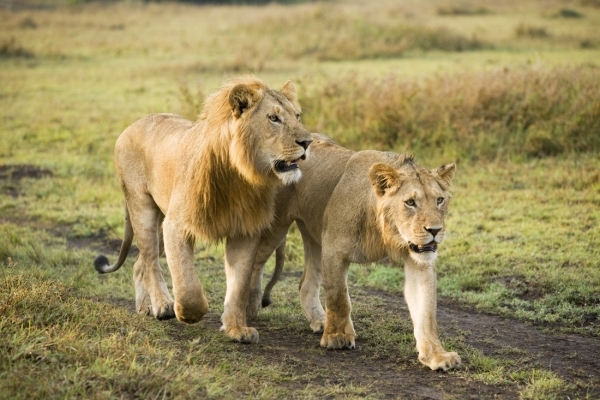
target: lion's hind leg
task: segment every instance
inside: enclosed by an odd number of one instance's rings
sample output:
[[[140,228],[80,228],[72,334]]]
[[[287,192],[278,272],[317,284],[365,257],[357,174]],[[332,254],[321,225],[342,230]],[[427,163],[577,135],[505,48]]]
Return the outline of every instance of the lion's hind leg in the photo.
[[[310,326],[314,333],[319,333],[323,332],[325,326],[326,316],[319,297],[322,280],[322,270],[321,255],[322,249],[320,244],[313,240],[305,226],[302,222],[297,222],[300,231],[303,239],[304,255],[304,269],[299,287],[302,310],[309,322]]]
[[[324,247],[323,258],[323,285],[325,290],[326,310],[326,321],[320,345],[328,349],[354,349],[356,336],[352,321],[350,316],[351,312],[351,303],[347,286],[347,278],[349,262],[333,251],[329,253],[325,250],[333,246]]]
[[[138,257],[134,265],[133,275],[136,294],[136,309],[138,313],[153,316],[160,320],[175,318],[174,302],[168,290],[159,262],[160,223],[163,217],[161,213],[150,196],[144,196],[142,200],[134,202],[128,202],[131,222],[136,237],[139,250]]]

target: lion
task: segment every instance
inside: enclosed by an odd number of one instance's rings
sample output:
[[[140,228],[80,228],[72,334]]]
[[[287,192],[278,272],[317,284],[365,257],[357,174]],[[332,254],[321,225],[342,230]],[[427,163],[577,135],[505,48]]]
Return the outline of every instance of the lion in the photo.
[[[272,224],[274,213],[275,195],[280,186],[297,182],[301,176],[299,162],[307,158],[312,137],[300,121],[301,110],[298,103],[294,84],[288,81],[280,91],[273,90],[256,77],[241,77],[229,81],[208,97],[197,121],[193,122],[174,114],[155,114],[144,117],[131,125],[117,139],[115,150],[115,165],[126,203],[126,219],[124,239],[117,262],[111,266],[105,256],[96,257],[95,267],[101,274],[116,271],[124,262],[135,234],[139,251],[133,273],[138,313],[151,314],[158,319],[176,318],[187,323],[199,322],[208,311],[208,303],[194,266],[194,245],[197,240],[213,243],[225,240],[225,266],[227,285],[221,330],[234,341],[258,343],[258,331],[247,326],[246,309],[252,265],[262,232]],[[159,263],[161,239],[172,279],[174,299],[168,291]]]
[[[435,169],[429,170],[417,164],[413,157],[389,152],[369,151],[354,152],[337,145],[326,136],[313,134],[314,140],[311,149],[311,159],[304,164],[302,180],[282,190],[276,199],[276,223],[263,233],[254,268],[248,313],[252,314],[271,303],[270,292],[283,267],[282,253],[288,228],[295,221],[302,235],[305,259],[304,270],[300,284],[301,307],[313,331],[322,334],[320,346],[330,349],[354,349],[356,335],[350,315],[351,305],[347,283],[349,263],[370,263],[386,258],[404,266],[405,276],[404,294],[413,324],[419,361],[433,370],[446,370],[459,366],[461,359],[457,353],[445,351],[438,338],[436,316],[436,281],[435,262],[437,258],[437,248],[445,236],[445,221],[451,196],[449,190],[456,168],[455,164],[443,165]],[[274,276],[267,286],[261,300],[261,278],[265,262],[275,249],[278,254]],[[320,305],[319,294],[321,284],[324,289],[326,310]]]

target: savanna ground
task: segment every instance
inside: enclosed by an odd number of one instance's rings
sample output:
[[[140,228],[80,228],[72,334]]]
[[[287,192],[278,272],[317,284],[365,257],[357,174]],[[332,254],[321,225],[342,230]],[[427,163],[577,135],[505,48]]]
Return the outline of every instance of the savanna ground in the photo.
[[[485,1],[347,1],[279,6],[199,6],[168,3],[92,3],[4,0],[0,7],[0,398],[301,398],[600,398],[600,259],[598,227],[600,220],[600,4],[597,0]],[[298,232],[290,232],[284,279],[273,291],[273,303],[253,323],[261,334],[259,345],[237,345],[218,332],[225,287],[221,246],[197,246],[197,268],[212,307],[204,321],[194,325],[139,316],[135,313],[131,272],[135,251],[121,271],[99,277],[91,262],[100,251],[115,260],[123,230],[123,198],[115,178],[111,153],[117,136],[128,125],[149,112],[175,112],[195,119],[205,95],[227,78],[242,73],[254,73],[277,88],[290,78],[297,83],[307,128],[328,134],[347,147],[413,152],[420,163],[433,167],[454,160],[458,165],[447,235],[438,260],[439,329],[444,346],[461,354],[463,367],[448,373],[433,372],[417,363],[410,319],[402,296],[403,270],[385,263],[351,267],[350,284],[358,349],[338,352],[322,350],[301,313],[297,289],[303,263]]]

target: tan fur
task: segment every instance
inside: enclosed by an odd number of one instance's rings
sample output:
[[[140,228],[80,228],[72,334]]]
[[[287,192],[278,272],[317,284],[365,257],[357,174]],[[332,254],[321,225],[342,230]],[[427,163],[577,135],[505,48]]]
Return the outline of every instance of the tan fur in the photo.
[[[433,241],[439,243],[443,240],[445,231],[444,221],[450,199],[449,188],[455,169],[454,163],[432,170],[421,167],[410,157],[397,154],[372,151],[353,152],[336,145],[327,137],[313,134],[315,140],[311,148],[311,158],[303,167],[303,180],[279,192],[277,197],[276,224],[263,234],[254,269],[252,294],[250,298],[249,313],[256,312],[258,300],[255,293],[260,291],[260,278],[265,261],[274,249],[284,245],[283,240],[291,223],[296,221],[303,238],[305,254],[305,267],[300,286],[302,308],[315,332],[323,331],[321,346],[336,349],[355,347],[355,333],[350,315],[351,307],[347,284],[349,263],[368,263],[387,258],[405,267],[405,297],[411,314],[420,361],[431,368],[447,370],[460,364],[460,358],[455,352],[445,352],[438,338],[436,319],[436,291],[435,260],[438,252],[417,253],[409,248],[409,244],[426,245]],[[322,307],[319,298],[319,289],[322,285],[325,291],[326,311]]]
[[[294,163],[305,157],[312,138],[299,121],[300,109],[297,103],[294,85],[289,81],[279,93],[255,77],[242,77],[230,81],[207,98],[202,112],[195,124],[174,114],[156,114],[145,117],[128,127],[118,138],[115,149],[116,170],[125,196],[128,216],[126,227],[131,227],[136,237],[140,253],[134,268],[137,310],[161,319],[175,317],[189,323],[198,322],[208,310],[208,304],[194,268],[193,249],[195,240],[214,242],[226,239],[225,267],[228,281],[222,329],[235,340],[253,342],[259,339],[255,329],[246,327],[245,306],[248,300],[248,282],[261,231],[268,227],[273,220],[274,196],[280,186],[297,181],[301,175],[298,168],[281,169],[281,163]],[[174,301],[167,289],[158,262],[160,227],[162,222],[164,247],[173,282]],[[110,267],[105,259],[95,262],[99,272],[111,272],[119,268],[124,258],[120,257],[118,263]],[[129,246],[124,245],[121,254],[126,253]]]

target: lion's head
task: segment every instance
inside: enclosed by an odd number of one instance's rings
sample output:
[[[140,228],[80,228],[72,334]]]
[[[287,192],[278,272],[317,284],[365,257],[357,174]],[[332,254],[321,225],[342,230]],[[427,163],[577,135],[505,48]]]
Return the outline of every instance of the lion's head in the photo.
[[[411,157],[407,157],[402,160],[399,169],[382,163],[375,163],[370,169],[369,176],[376,199],[376,213],[386,246],[390,246],[395,249],[407,249],[410,256],[419,263],[429,263],[437,259],[437,245],[443,241],[445,234],[445,225],[444,220],[447,214],[450,197],[449,188],[456,169],[455,164],[444,165],[436,169],[428,170],[416,164]]]
[[[185,163],[186,173],[184,212],[186,219],[182,222],[191,236],[203,238],[208,241],[217,241],[225,237],[253,235],[268,226],[273,218],[274,196],[280,184],[289,184],[298,181],[301,176],[301,160],[307,157],[312,137],[299,120],[301,111],[296,98],[296,91],[293,83],[287,82],[280,91],[272,90],[260,79],[250,76],[231,80],[207,98],[202,112],[192,130],[198,139],[192,145],[192,159]]]
[[[294,183],[300,179],[301,172],[297,162],[301,159],[305,159],[308,154],[308,148],[313,138],[300,122],[301,109],[298,103],[294,84],[289,80],[280,91],[272,90],[262,81],[253,77],[242,77],[231,81],[208,98],[200,119],[207,121],[209,125],[218,126],[224,121],[228,121],[226,129],[227,133],[229,156],[230,160],[240,173],[252,184],[264,184],[266,179],[275,178],[286,184]],[[226,103],[230,107],[222,107]]]

